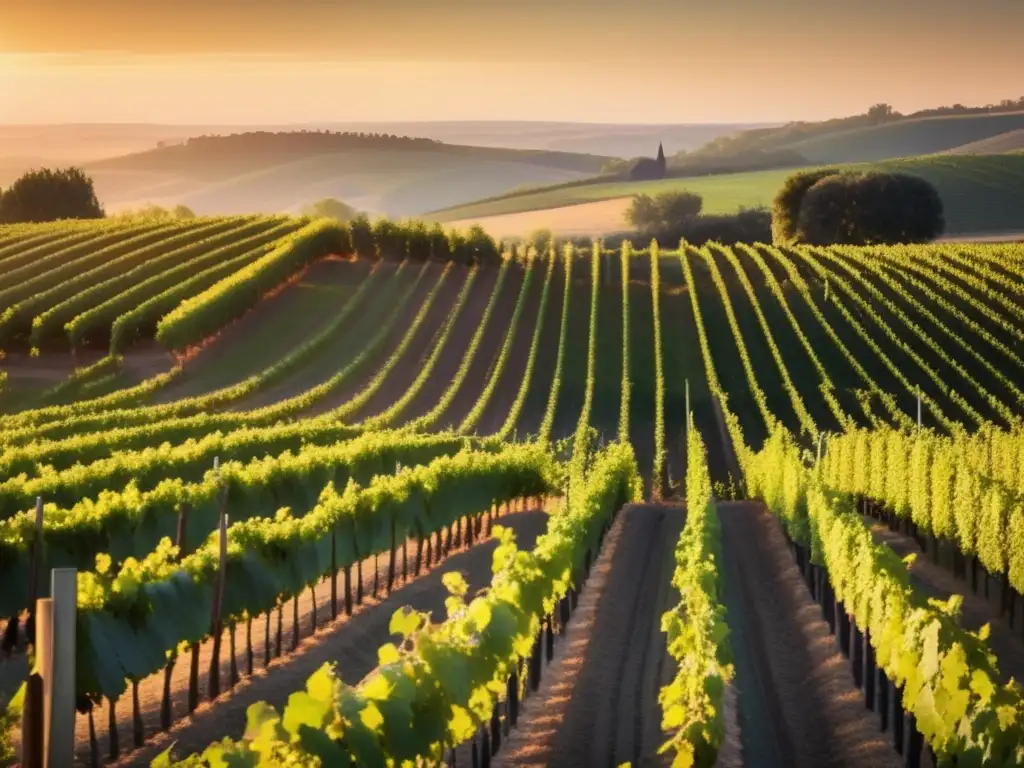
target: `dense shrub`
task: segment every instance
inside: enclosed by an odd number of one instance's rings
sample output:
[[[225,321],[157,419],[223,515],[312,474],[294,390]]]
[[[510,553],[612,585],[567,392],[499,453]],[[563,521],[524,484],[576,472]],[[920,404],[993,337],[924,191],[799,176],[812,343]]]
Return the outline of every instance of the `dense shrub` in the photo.
[[[368,259],[376,259],[378,254],[373,225],[365,214],[359,214],[349,224],[350,236],[354,252],[359,258]]]
[[[750,244],[772,242],[772,220],[770,212],[764,208],[741,210],[735,214],[710,215],[706,214],[695,217],[686,223],[678,233],[668,233],[659,238],[659,242],[673,243],[683,238],[693,245],[702,245],[707,242],[716,242],[724,244],[746,243]]]
[[[703,202],[701,196],[685,191],[663,193],[653,197],[643,194],[635,196],[625,215],[626,220],[639,234],[652,237],[661,232],[672,231],[682,228],[687,221],[701,213]]]
[[[451,259],[457,262],[468,265],[475,264],[495,264],[500,262],[501,254],[497,242],[484,231],[482,227],[475,225],[465,234],[453,230],[449,236],[451,244]]]
[[[407,253],[406,230],[401,225],[386,218],[380,218],[373,224],[373,234],[376,244],[378,258],[387,260],[398,261],[405,260]]]
[[[56,170],[45,169],[30,171],[18,179],[0,195],[0,223],[45,222],[66,219],[94,219],[103,218],[105,214],[96,196],[92,179],[84,174],[80,168],[70,167]]]
[[[798,220],[802,202],[808,190],[821,180],[838,172],[834,169],[819,169],[795,173],[788,177],[774,199],[771,214],[772,241],[777,244],[787,244],[795,241]]]
[[[928,242],[941,235],[945,226],[943,205],[937,190],[926,180],[908,174],[886,173],[848,173],[831,175],[821,179],[807,191],[800,209],[795,236],[796,241],[822,245],[838,243],[856,245]]]

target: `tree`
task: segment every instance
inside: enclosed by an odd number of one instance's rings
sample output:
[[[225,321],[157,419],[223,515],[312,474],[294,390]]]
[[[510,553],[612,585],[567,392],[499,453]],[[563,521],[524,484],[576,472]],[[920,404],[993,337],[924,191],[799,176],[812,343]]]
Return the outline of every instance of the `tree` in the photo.
[[[332,198],[327,198],[316,202],[308,206],[303,210],[303,214],[311,218],[329,218],[334,219],[342,223],[347,223],[353,220],[357,215],[357,210],[339,200]]]
[[[792,243],[795,239],[798,219],[804,194],[820,180],[837,173],[836,169],[819,169],[795,173],[788,177],[774,199],[772,209],[772,240],[776,245]]]
[[[929,242],[943,233],[945,225],[943,205],[937,190],[927,180],[907,174],[874,172],[833,174],[818,181],[804,196],[798,220],[796,236],[797,241],[820,245],[835,244],[867,245]]]
[[[663,193],[654,197],[642,194],[635,196],[625,215],[626,221],[641,234],[650,237],[673,237],[687,221],[700,214],[702,207],[702,198],[698,195],[685,191]]]
[[[663,144],[659,143],[658,151],[656,159],[662,175],[663,177],[667,168],[667,164],[666,159],[663,148]]]
[[[92,180],[80,168],[70,167],[66,169],[43,169],[30,171],[18,179],[5,191],[0,199],[0,222],[5,223],[56,221],[62,219],[94,219],[103,218],[105,214],[96,196]]]
[[[882,103],[878,103],[869,108],[867,114],[868,118],[874,123],[881,123],[889,120],[898,115],[890,104]]]

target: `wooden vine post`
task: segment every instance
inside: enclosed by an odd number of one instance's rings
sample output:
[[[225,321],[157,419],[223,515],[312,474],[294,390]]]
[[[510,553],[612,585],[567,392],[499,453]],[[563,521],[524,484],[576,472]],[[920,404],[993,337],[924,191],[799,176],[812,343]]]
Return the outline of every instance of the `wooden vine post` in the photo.
[[[44,761],[44,699],[43,678],[40,672],[33,673],[30,668],[24,698],[22,720],[22,765],[26,768],[42,768]],[[30,558],[29,585],[29,604],[33,614],[37,613],[38,589],[42,556],[41,540],[42,536],[43,506],[42,497],[37,497],[35,510],[34,535]],[[40,647],[31,631],[27,631],[28,641],[33,647],[33,652],[38,659],[40,653]],[[29,621],[34,618],[30,614]]]
[[[177,650],[173,649],[170,654],[164,672],[164,678],[163,695],[161,705],[161,729],[166,731],[171,728],[171,680],[177,657]],[[187,549],[186,543],[188,514],[188,507],[182,507],[179,511],[176,534],[177,558],[179,563],[185,556]]]
[[[217,577],[214,588],[211,622],[212,650],[209,675],[209,683],[210,687],[209,696],[210,700],[214,700],[220,695],[220,657],[223,629],[223,620],[222,613],[227,557],[227,535],[228,517],[226,509],[227,495],[226,485],[222,492],[219,520],[219,557]],[[218,474],[219,466],[219,458],[214,458],[214,472]]]

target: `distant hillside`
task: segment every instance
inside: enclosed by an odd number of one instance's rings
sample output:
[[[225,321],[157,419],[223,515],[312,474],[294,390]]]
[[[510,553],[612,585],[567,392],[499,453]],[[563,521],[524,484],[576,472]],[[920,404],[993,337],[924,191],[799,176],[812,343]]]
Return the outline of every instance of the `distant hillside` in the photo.
[[[536,211],[529,219],[530,228],[555,226],[554,221],[567,222],[565,207],[616,199],[626,199],[640,193],[654,194],[674,190],[688,190],[703,195],[707,212],[722,213],[769,204],[784,180],[793,170],[779,169],[764,171],[640,182],[607,181],[593,184],[561,185],[518,195],[510,195],[431,213],[430,218],[445,222],[503,224],[491,218]],[[1024,230],[1024,153],[1000,155],[942,155],[845,166],[851,169],[877,169],[913,173],[931,181],[939,191],[946,208],[948,234],[991,233]],[[620,213],[625,204],[617,208],[609,206],[602,209],[609,219],[603,232],[624,229]],[[545,224],[545,214],[549,210],[552,223]],[[587,227],[597,222],[588,218]]]
[[[991,138],[1012,130],[1024,128],[1024,112],[1002,114],[937,117],[903,121],[848,131],[843,131],[792,143],[788,146],[813,163],[852,162],[867,162],[937,153],[969,143]]]
[[[545,185],[594,176],[611,157],[545,150],[522,150],[447,144],[432,139],[400,137],[392,134],[309,132],[255,132],[222,136],[202,136],[144,151],[87,163],[84,168],[94,178],[100,199],[111,212],[148,203],[163,205],[185,204],[199,214],[215,214],[296,212],[313,201],[327,197],[339,198],[371,214],[407,217],[441,206],[458,204],[525,186]],[[8,178],[0,178],[1,186],[18,174],[12,167],[1,166]]]
[[[749,129],[766,127],[775,123],[721,124],[626,124],[575,122],[478,120],[474,121],[324,122],[320,123],[251,125],[173,125],[118,123],[35,125],[0,125],[0,178],[4,162],[17,163],[19,172],[26,163],[49,164],[84,163],[153,149],[160,141],[178,143],[190,137],[260,132],[286,132],[321,131],[389,134],[430,138],[449,144],[557,151],[627,157],[649,153],[661,141],[668,153],[695,149],[718,137]]]
[[[717,137],[695,151],[678,153],[670,159],[670,165],[680,166],[777,153],[788,153],[806,163],[868,162],[938,153],[1024,127],[1024,99],[986,108],[949,107],[930,110],[903,116],[882,103],[863,114],[817,122],[793,122],[784,125],[743,131]]]
[[[946,151],[946,154],[1000,154],[1024,151],[1024,128],[1014,130],[988,138],[962,145]]]

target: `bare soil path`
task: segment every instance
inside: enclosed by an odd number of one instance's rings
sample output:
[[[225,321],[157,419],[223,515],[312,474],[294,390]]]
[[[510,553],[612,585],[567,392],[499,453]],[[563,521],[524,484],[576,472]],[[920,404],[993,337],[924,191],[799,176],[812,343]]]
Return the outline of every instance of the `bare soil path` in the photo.
[[[990,592],[990,599],[986,600],[980,582],[978,594],[974,594],[966,581],[959,579],[924,553],[913,538],[902,533],[891,531],[888,526],[868,517],[864,517],[864,522],[871,530],[876,542],[886,544],[902,557],[914,553],[918,556],[909,569],[912,586],[926,596],[946,600],[953,594],[962,595],[961,625],[974,632],[986,623],[990,625],[989,646],[996,656],[1002,679],[1005,683],[1012,677],[1019,682],[1024,680],[1024,643],[1019,626],[1015,629],[1011,627],[1006,616],[1001,616],[998,607],[998,587]],[[985,578],[981,573],[979,582]],[[989,580],[995,587],[994,580]]]
[[[259,669],[213,703],[204,703],[189,717],[184,710],[187,693],[188,658],[183,657],[176,666],[173,681],[174,712],[181,721],[168,732],[154,735],[159,719],[162,674],[146,679],[140,691],[141,706],[150,741],[141,748],[122,756],[114,766],[148,766],[155,757],[174,743],[177,758],[203,750],[206,746],[225,737],[240,738],[244,730],[247,707],[262,700],[281,710],[292,692],[303,689],[306,679],[326,662],[336,662],[340,678],[351,685],[358,682],[377,666],[377,648],[390,640],[389,625],[393,612],[406,605],[422,611],[431,611],[434,622],[445,619],[444,601],[448,594],[440,581],[444,572],[459,571],[465,577],[472,594],[490,584],[492,555],[497,540],[488,538],[450,556],[418,578],[412,577],[386,597],[384,590],[387,574],[387,557],[381,557],[377,567],[381,585],[378,599],[371,598],[374,564],[371,557],[362,570],[366,594],[362,608],[357,608],[350,618],[340,614],[337,620],[330,620],[329,584],[326,580],[317,585],[317,632],[311,633],[312,603],[307,589],[300,600],[301,642],[291,651],[292,603],[285,604],[284,645],[291,653],[275,659],[266,668],[262,667],[264,627],[263,616],[253,623],[254,650]],[[495,523],[514,529],[520,548],[532,548],[538,536],[546,530],[547,512],[533,510],[500,516]],[[124,696],[117,709],[122,750],[131,748],[131,717],[130,696]],[[76,765],[88,765],[89,754],[87,718],[79,716]],[[100,742],[101,764],[106,753],[106,710],[94,714]],[[204,685],[209,655],[209,642],[204,644],[200,667]],[[240,643],[237,654],[240,667],[243,663],[244,643]],[[227,680],[228,660],[222,664],[222,680]],[[276,628],[276,613],[272,619]]]
[[[635,768],[668,765],[670,761],[656,754],[664,740],[660,725],[661,713],[657,698],[661,686],[671,680],[674,673],[660,626],[660,617],[677,599],[670,585],[674,548],[684,523],[685,512],[682,506],[629,506],[623,508],[610,530],[558,651],[560,658],[542,671],[542,688],[526,700],[517,729],[499,754],[499,766],[612,767],[630,761]]]
[[[836,648],[835,641],[800,576],[777,521],[759,504],[747,502],[719,503],[723,549],[723,579],[739,697],[739,714],[745,764],[754,768],[869,766],[900,766],[900,759],[855,687],[847,662]]]

